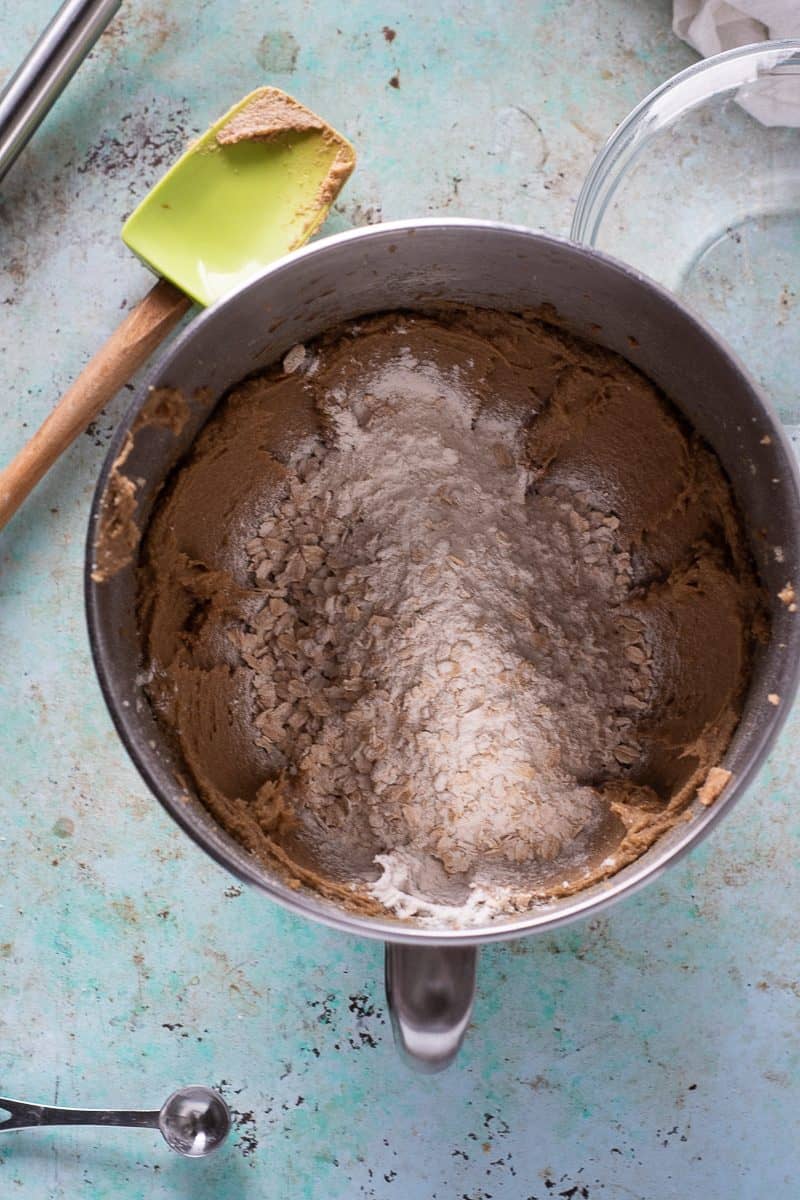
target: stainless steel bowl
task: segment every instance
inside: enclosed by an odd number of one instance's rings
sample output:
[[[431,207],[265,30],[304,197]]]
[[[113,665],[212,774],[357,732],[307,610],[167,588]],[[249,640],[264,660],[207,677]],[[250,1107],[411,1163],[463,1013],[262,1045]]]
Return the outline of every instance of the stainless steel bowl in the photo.
[[[377,226],[324,240],[278,263],[234,295],[201,314],[164,353],[139,390],[109,450],[91,508],[87,553],[86,588],[90,638],[100,682],[119,735],[148,786],[185,832],[231,872],[295,912],[347,931],[387,942],[387,990],[398,1042],[417,1064],[436,1070],[454,1057],[470,1015],[478,944],[551,929],[616,900],[652,879],[705,835],[742,793],[765,758],[792,700],[800,669],[800,619],[776,595],[788,580],[800,582],[800,486],[792,455],[773,410],[717,335],[656,284],[595,251],[516,227],[477,221],[427,220]],[[624,355],[659,385],[715,449],[727,471],[748,524],[753,553],[772,600],[773,637],[756,664],[744,714],[725,760],[735,779],[712,808],[697,808],[637,861],[612,878],[584,892],[484,926],[442,932],[384,918],[359,916],[307,890],[295,891],[224,832],[178,778],[182,768],[154,718],[137,678],[140,652],[135,615],[135,569],[131,564],[101,584],[91,579],[97,525],[106,500],[112,466],[152,386],[173,386],[189,397],[206,389],[193,404],[191,420],[177,437],[165,429],[146,426],[137,431],[123,471],[137,483],[138,522],[143,527],[162,484],[225,391],[244,376],[268,366],[294,344],[355,316],[396,308],[421,309],[445,300],[514,311],[550,303],[573,330]],[[766,702],[768,692],[783,698],[778,708]]]

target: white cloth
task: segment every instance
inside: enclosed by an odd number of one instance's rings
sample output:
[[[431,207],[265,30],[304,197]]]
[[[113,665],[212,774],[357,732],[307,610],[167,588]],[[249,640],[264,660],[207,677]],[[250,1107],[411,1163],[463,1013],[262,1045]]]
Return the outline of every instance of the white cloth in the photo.
[[[739,46],[774,39],[800,37],[800,0],[735,0],[735,4],[723,0],[673,0],[673,31],[705,57]]]
[[[732,3],[722,0],[673,0],[673,32],[705,57],[740,46],[782,38],[800,38],[800,0],[736,0]],[[800,73],[786,75],[763,76],[740,90],[737,98],[742,107],[767,126],[800,126]]]
[[[770,41],[783,37],[800,37],[800,0],[735,0],[735,4],[728,4],[727,0],[673,0],[673,31],[706,58],[710,55],[753,43]],[[741,87],[736,98],[744,109],[764,125],[800,125],[800,71],[786,74],[766,74]]]

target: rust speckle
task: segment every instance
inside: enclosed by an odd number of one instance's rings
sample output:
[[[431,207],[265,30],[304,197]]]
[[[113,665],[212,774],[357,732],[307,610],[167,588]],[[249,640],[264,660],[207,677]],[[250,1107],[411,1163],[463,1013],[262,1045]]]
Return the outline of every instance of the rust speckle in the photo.
[[[388,26],[384,26],[382,30],[383,36],[387,43],[393,42],[396,37],[396,31]]]
[[[396,89],[400,89],[400,79],[399,70],[389,79],[389,86]]]
[[[768,975],[756,984],[759,991],[768,991],[774,989],[792,994],[795,998],[800,999],[800,981],[783,977]]]
[[[161,6],[155,6],[151,11],[143,13],[143,18],[147,18],[146,33],[147,48],[151,54],[157,53],[177,30],[178,26],[170,17],[165,14]]]
[[[138,924],[138,912],[132,900],[128,897],[124,897],[121,901],[112,901],[111,906],[115,912],[126,924]],[[134,955],[134,963],[138,956]]]
[[[522,1081],[533,1091],[548,1091],[555,1090],[554,1086],[545,1075],[539,1074],[530,1079]]]
[[[289,74],[295,71],[300,48],[298,41],[289,30],[279,30],[266,35],[261,39],[256,53],[256,57],[259,64],[265,71],[269,72]]]
[[[241,1111],[231,1106],[230,1108],[233,1126],[237,1133],[237,1148],[245,1159],[250,1158],[259,1146],[255,1115],[253,1111]],[[219,1086],[220,1093],[225,1097],[226,1084],[224,1080]],[[241,1089],[234,1089],[234,1094],[238,1095]]]
[[[117,59],[131,42],[141,45],[147,55],[157,54],[163,48],[171,36],[177,33],[179,29],[178,23],[164,12],[164,7],[154,3],[150,5],[137,5],[135,14],[122,13],[112,23],[104,35],[102,42],[103,48],[113,59]]]
[[[133,196],[140,197],[143,188],[151,185],[167,164],[171,164],[183,151],[189,134],[190,113],[188,102],[182,101],[167,113],[153,111],[146,104],[122,117],[119,123],[119,133],[106,131],[101,138],[90,147],[76,169],[79,175],[104,176],[112,179],[119,175],[129,177],[128,190]]]

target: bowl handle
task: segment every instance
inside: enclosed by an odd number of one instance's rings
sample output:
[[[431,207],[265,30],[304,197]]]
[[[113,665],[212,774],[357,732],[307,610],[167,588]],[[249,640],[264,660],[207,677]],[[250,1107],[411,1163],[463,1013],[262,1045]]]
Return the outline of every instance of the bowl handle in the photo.
[[[386,991],[396,1045],[408,1063],[418,1071],[431,1073],[445,1069],[456,1057],[471,1016],[476,984],[477,946],[428,946],[388,943],[385,948],[385,975]]]

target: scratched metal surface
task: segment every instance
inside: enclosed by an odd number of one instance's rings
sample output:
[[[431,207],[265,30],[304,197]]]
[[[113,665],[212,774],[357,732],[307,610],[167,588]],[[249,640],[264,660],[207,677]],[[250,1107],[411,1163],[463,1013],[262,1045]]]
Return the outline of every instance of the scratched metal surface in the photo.
[[[120,404],[119,399],[63,460],[0,540],[1,734],[0,1093],[78,1105],[158,1105],[176,1083],[201,1080],[221,1085],[238,1115],[235,1141],[215,1161],[189,1162],[172,1157],[155,1133],[92,1130],[0,1135],[0,1196],[44,1200],[80,1197],[159,1200],[519,1198],[781,1200],[798,1196],[798,922],[797,711],[757,786],[707,843],[659,882],[604,915],[553,935],[484,952],[474,1026],[457,1067],[436,1079],[412,1077],[394,1054],[384,1006],[381,949],[301,922],[237,886],[179,833],[147,794],[115,739],[90,666],[82,609],[81,556],[88,499]],[[172,4],[143,1],[125,8],[0,192],[1,453],[14,450],[149,282],[117,238],[122,218],[180,148],[241,93],[267,80],[295,92],[350,133],[362,162],[328,229],[383,218],[442,213],[506,218],[565,234],[582,178],[603,138],[642,95],[693,57],[668,31],[669,3],[450,0],[437,6],[370,0]],[[51,0],[0,0],[0,76],[17,61],[51,10]]]

